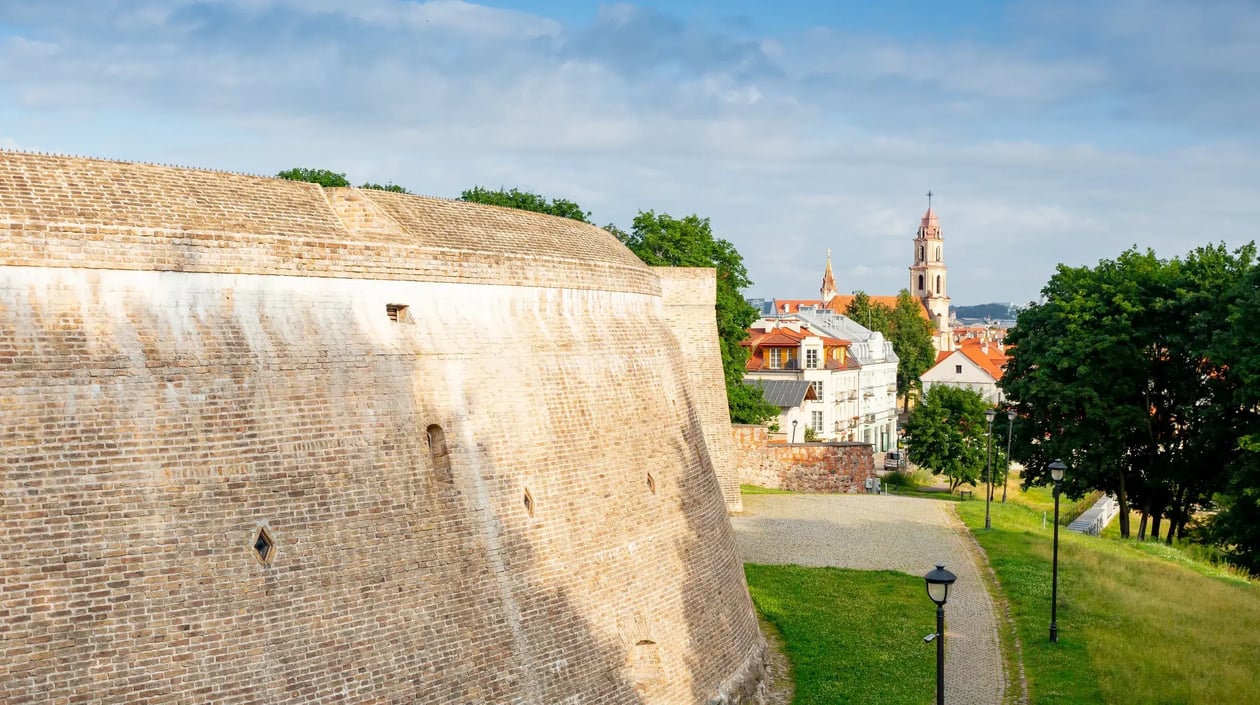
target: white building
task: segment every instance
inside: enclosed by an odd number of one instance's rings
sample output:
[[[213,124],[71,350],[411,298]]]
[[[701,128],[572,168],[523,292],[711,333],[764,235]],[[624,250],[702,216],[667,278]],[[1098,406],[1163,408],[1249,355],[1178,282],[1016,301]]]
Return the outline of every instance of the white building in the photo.
[[[1007,358],[1001,343],[990,343],[986,337],[982,340],[962,339],[954,351],[939,353],[936,364],[920,376],[925,396],[932,386],[942,385],[968,389],[978,392],[992,405],[996,406],[1004,402],[999,384]]]
[[[870,442],[877,451],[884,451],[896,445],[896,378],[897,358],[890,343],[878,332],[872,331],[831,310],[802,307],[796,314],[762,318],[754,324],[747,344],[752,349],[745,378],[749,380],[777,380],[792,379],[809,381],[813,393],[805,397],[797,408],[785,407],[779,421],[781,429],[790,434],[793,420],[812,429],[817,440]]]

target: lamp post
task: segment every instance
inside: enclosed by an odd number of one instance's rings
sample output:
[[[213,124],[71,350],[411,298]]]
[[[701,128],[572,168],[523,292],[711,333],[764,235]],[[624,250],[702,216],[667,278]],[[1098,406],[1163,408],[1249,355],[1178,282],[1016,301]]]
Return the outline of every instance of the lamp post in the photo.
[[[1002,502],[1005,503],[1007,498],[1007,488],[1010,463],[1011,441],[1013,426],[1013,422],[1016,415],[1014,410],[1007,411],[1008,425],[1008,445],[1005,463],[1005,470],[1003,474],[1003,491]]]
[[[798,422],[797,418],[792,420],[792,437],[791,442],[795,444],[795,434]]]
[[[1053,541],[1052,576],[1052,602],[1051,621],[1049,631],[1049,642],[1058,643],[1057,616],[1057,579],[1060,489],[1066,467],[1061,460],[1057,459],[1049,465],[1054,486],[1054,497],[1055,501]]]
[[[992,495],[991,469],[992,431],[992,425],[996,415],[996,411],[990,407],[985,413],[988,426],[988,430],[986,462],[986,493],[985,530],[991,530],[990,507],[990,503]]]
[[[925,640],[930,641],[934,638],[937,642],[937,705],[944,705],[944,605],[946,604],[950,587],[956,581],[956,576],[938,564],[935,569],[924,575],[928,597],[937,605],[936,616],[937,621],[935,634],[928,636]]]

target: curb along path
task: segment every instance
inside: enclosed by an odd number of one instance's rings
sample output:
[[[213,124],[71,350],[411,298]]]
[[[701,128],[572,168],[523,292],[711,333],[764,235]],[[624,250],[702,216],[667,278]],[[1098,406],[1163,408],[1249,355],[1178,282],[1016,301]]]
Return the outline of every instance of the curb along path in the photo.
[[[891,569],[921,577],[941,562],[958,577],[946,606],[946,702],[952,705],[1002,705],[1007,686],[998,640],[998,621],[969,537],[959,532],[951,503],[883,495],[747,495],[743,497],[744,513],[731,517],[742,561],[754,563],[829,566],[865,570]],[[924,634],[932,630],[932,604],[924,592]]]

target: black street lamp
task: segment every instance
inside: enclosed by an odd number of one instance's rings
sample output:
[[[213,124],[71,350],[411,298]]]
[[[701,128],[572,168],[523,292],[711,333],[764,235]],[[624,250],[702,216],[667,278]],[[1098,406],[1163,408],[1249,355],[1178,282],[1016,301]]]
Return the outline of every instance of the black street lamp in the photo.
[[[1062,461],[1057,459],[1049,465],[1054,486],[1055,511],[1054,516],[1052,574],[1052,604],[1051,621],[1049,631],[1049,642],[1058,643],[1057,614],[1057,579],[1060,487],[1066,467]]]
[[[1005,463],[1005,470],[1003,474],[1003,491],[1002,502],[1005,503],[1007,498],[1007,488],[1010,463],[1011,441],[1013,423],[1016,413],[1013,409],[1007,412],[1008,424],[1008,445]]]
[[[992,425],[996,415],[996,411],[990,407],[985,413],[988,426],[988,430],[986,468],[986,497],[985,530],[991,530],[990,507],[990,502],[992,495],[992,471],[991,467],[992,433]]]
[[[944,606],[947,601],[950,587],[956,580],[956,576],[945,569],[943,565],[937,565],[935,569],[925,575],[926,587],[929,598],[937,605],[936,616],[937,621],[935,634],[927,636],[924,641],[937,640],[937,705],[944,705]]]
[[[792,437],[791,442],[795,444],[795,434],[798,422],[797,418],[792,420]]]

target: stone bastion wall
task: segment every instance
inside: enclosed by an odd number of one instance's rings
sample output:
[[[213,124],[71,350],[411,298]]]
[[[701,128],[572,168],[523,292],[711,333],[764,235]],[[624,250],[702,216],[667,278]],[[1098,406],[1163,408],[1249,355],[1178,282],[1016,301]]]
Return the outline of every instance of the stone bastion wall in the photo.
[[[713,463],[728,511],[734,512],[743,511],[732,439],[732,426],[730,418],[714,306],[716,298],[716,270],[709,268],[684,268],[658,267],[653,269],[660,278],[666,320],[682,348],[689,388],[699,416],[707,450]]]
[[[683,351],[672,334],[657,276],[604,231],[571,221],[455,202],[183,169],[0,152],[0,702],[195,703],[433,702],[438,703],[736,703],[754,699],[763,651]]]

